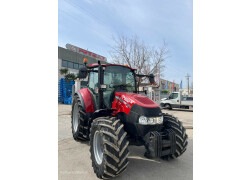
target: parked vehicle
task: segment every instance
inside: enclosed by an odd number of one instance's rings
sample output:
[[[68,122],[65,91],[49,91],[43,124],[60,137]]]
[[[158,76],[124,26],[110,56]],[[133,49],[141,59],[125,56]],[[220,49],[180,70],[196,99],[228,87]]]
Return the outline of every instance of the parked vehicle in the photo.
[[[164,107],[170,110],[173,108],[180,108],[189,109],[193,108],[193,97],[183,97],[180,92],[175,92],[171,93],[169,97],[161,99],[161,103],[160,104],[161,107]]]
[[[86,65],[79,70],[79,79],[88,77],[88,81],[87,85],[79,90],[74,94],[72,106],[72,118],[71,118],[73,138],[77,141],[85,141],[90,140],[90,151],[93,169],[99,179],[106,179],[115,177],[122,173],[126,168],[129,162],[128,156],[129,154],[128,145],[137,145],[145,146],[146,151],[144,156],[150,158],[159,157],[166,160],[170,159],[174,159],[180,156],[185,152],[188,143],[186,131],[182,124],[178,119],[171,115],[163,113],[158,105],[147,97],[139,94],[137,88],[136,77],[148,77],[151,84],[155,82],[153,74],[147,75],[136,74],[136,70],[128,66],[109,64],[101,64],[99,60],[98,64]]]

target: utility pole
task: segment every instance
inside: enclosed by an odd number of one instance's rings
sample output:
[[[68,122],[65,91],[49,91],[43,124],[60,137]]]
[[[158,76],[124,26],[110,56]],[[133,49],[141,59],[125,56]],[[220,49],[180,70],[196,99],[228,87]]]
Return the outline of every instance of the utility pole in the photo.
[[[188,73],[186,77],[187,78],[188,90],[188,97],[189,95],[189,79],[190,75]]]

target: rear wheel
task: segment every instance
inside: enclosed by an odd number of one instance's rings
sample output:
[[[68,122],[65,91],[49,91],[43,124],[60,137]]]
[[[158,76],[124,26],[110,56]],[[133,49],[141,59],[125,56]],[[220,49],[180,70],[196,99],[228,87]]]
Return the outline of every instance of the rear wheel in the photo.
[[[180,121],[175,117],[171,115],[167,114],[163,114],[164,120],[164,128],[166,129],[170,129],[174,131],[176,135],[176,149],[175,153],[164,156],[163,155],[162,159],[170,160],[168,159],[174,159],[182,155],[186,150],[188,143],[187,138],[188,140],[188,137],[186,133],[186,129],[183,126],[181,121]]]
[[[92,164],[92,166],[98,178],[105,179],[111,178],[117,176],[123,172],[124,172],[129,162],[128,159],[129,152],[128,149],[128,145],[129,143],[126,138],[127,133],[124,131],[123,124],[117,118],[113,117],[100,117],[93,120],[91,127],[90,134],[90,149]]]
[[[72,107],[71,118],[72,130],[73,138],[77,141],[84,141],[89,139],[89,131],[88,120],[86,116],[86,113],[83,108],[81,104],[81,103],[80,99],[78,95],[75,95],[73,100]]]

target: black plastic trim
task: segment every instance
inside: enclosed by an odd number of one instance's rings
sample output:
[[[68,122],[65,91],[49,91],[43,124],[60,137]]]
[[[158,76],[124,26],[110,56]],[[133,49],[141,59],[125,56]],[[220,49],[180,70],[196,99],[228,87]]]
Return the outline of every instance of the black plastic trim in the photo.
[[[128,115],[126,113],[125,116],[125,129],[130,135],[135,136],[139,136],[143,137],[144,136],[150,131],[160,131],[162,126],[162,124],[150,125],[142,125],[137,122],[139,122],[139,118],[140,116],[153,117],[158,117],[162,116],[162,112],[160,108],[161,107],[152,108],[148,108],[140,106],[136,104],[134,104],[131,109]]]

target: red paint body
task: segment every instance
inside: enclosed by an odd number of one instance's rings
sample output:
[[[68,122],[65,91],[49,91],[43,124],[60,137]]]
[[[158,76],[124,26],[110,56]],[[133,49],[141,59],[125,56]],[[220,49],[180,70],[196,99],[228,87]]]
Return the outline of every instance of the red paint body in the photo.
[[[123,113],[129,114],[130,110],[134,103],[135,104],[136,104],[143,107],[150,108],[154,108],[159,107],[158,104],[153,101],[147,97],[139,94],[133,93],[122,92],[119,92],[115,93],[115,96],[119,98],[114,98],[112,105],[113,110],[114,109],[116,109],[119,111],[114,111],[114,113],[125,112]]]
[[[78,91],[78,93],[79,91],[81,95],[85,104],[85,108],[87,109],[85,109],[87,113],[93,113],[95,111],[94,106],[93,100],[90,92],[88,88],[83,88]]]
[[[159,107],[158,104],[153,101],[147,97],[139,94],[134,93],[120,92],[116,92],[115,95],[115,97],[112,103],[112,109],[116,109],[118,110],[113,112],[115,113],[124,112],[124,113],[129,114],[130,111],[133,104],[136,104],[143,107],[150,108],[154,108]],[[86,112],[89,113],[93,113],[95,110],[93,100],[90,92],[88,88],[83,88],[79,90],[85,104]]]

